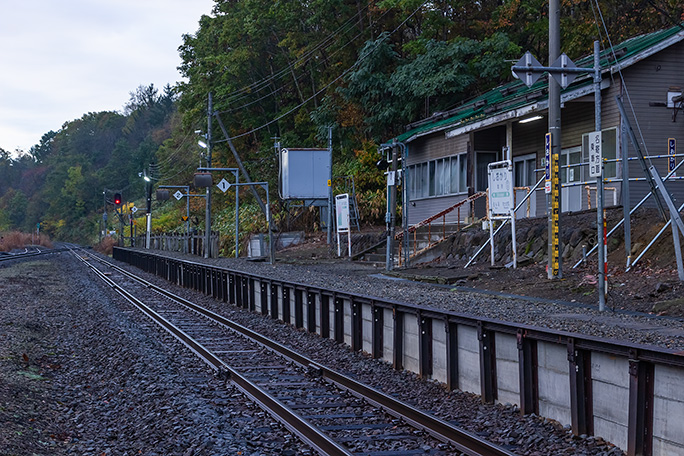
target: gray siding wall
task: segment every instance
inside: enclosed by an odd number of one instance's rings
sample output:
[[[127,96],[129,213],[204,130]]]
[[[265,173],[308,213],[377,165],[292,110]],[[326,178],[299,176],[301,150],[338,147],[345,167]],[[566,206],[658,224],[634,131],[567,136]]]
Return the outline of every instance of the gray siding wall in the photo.
[[[407,166],[409,166],[435,159],[465,153],[467,150],[467,144],[470,136],[466,135],[451,139],[446,139],[444,132],[438,132],[431,135],[419,138],[408,144],[408,151]]]
[[[644,154],[656,155],[667,154],[667,138],[676,138],[678,154],[684,152],[684,115],[680,110],[674,123],[672,119],[673,109],[662,107],[648,106],[652,102],[666,102],[667,92],[672,87],[679,87],[679,91],[684,89],[684,43],[680,42],[630,67],[624,71],[626,90],[629,94],[638,122],[638,126],[646,144],[642,149]],[[634,207],[650,190],[647,182],[630,182],[630,207]],[[666,187],[675,196],[680,206],[684,201],[684,181],[668,181]],[[638,160],[630,161],[630,177],[645,177]],[[667,160],[654,158],[653,162],[662,177],[667,174]],[[624,101],[630,123],[639,139],[639,132],[626,97]],[[635,157],[637,152],[628,140],[629,157]],[[651,198],[646,207],[655,207]],[[678,176],[684,176],[684,168],[680,168]],[[683,159],[678,157],[677,164]]]

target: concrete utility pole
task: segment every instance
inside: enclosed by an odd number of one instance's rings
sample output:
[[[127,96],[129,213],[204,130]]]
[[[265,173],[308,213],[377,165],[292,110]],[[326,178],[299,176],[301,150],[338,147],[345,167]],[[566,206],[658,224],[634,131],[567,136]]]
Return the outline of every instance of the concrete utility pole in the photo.
[[[205,238],[204,258],[210,258],[211,254],[211,185],[206,187]],[[212,168],[212,128],[213,106],[213,102],[212,93],[209,91],[208,98],[207,121],[208,121],[207,132],[207,168]]]
[[[331,245],[333,241],[333,212],[334,208],[333,201],[333,190],[332,183],[333,179],[332,162],[332,126],[328,126],[328,149],[330,156],[331,163],[330,164],[330,172],[328,178],[328,206],[327,229],[327,244]]]
[[[391,271],[394,265],[394,243],[396,218],[397,200],[397,181],[398,159],[398,144],[394,143],[392,145],[392,167],[390,172],[388,175],[388,211],[386,216],[388,227],[387,226],[386,259],[386,270]]]
[[[604,165],[601,158],[600,169],[600,174],[597,178],[597,237],[599,265],[598,266],[598,279],[599,311],[605,311],[605,301],[607,273],[605,234],[603,207],[603,201],[604,185],[603,181]],[[599,56],[600,50],[599,41],[594,41],[594,59],[595,109],[595,131],[600,134],[602,126],[601,117],[601,81],[600,60]],[[601,149],[603,144],[598,144]]]
[[[549,77],[548,128],[551,140],[550,149],[551,193],[547,203],[548,213],[548,279],[562,278],[562,248],[560,236],[560,221],[562,209],[561,200],[561,187],[559,175],[561,152],[561,127],[560,84],[553,78]],[[555,62],[560,55],[560,9],[559,0],[549,0],[549,63]]]

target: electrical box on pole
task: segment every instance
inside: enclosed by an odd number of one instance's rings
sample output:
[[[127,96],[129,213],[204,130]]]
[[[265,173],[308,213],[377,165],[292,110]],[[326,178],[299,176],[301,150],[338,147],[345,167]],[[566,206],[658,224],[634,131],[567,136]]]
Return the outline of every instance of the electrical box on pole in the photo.
[[[281,171],[281,194],[283,199],[309,200],[322,199],[327,200],[329,196],[328,182],[330,178],[331,166],[331,154],[329,149],[293,148],[286,148],[281,150],[280,159]]]

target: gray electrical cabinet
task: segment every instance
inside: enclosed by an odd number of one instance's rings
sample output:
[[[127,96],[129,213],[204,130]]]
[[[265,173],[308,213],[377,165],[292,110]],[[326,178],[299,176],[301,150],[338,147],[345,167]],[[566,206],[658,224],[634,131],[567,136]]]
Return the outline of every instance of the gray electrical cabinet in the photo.
[[[281,191],[283,199],[327,199],[329,190],[328,183],[331,173],[331,152],[327,149],[309,149],[301,148],[295,149],[281,149]]]

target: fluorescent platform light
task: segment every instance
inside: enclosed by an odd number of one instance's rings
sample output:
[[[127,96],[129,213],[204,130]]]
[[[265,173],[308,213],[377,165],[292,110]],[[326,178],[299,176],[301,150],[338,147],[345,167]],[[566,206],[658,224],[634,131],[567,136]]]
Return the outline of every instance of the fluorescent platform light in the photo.
[[[538,115],[527,118],[519,120],[519,123],[526,123],[531,122],[537,120],[539,120],[543,118],[543,116]]]

